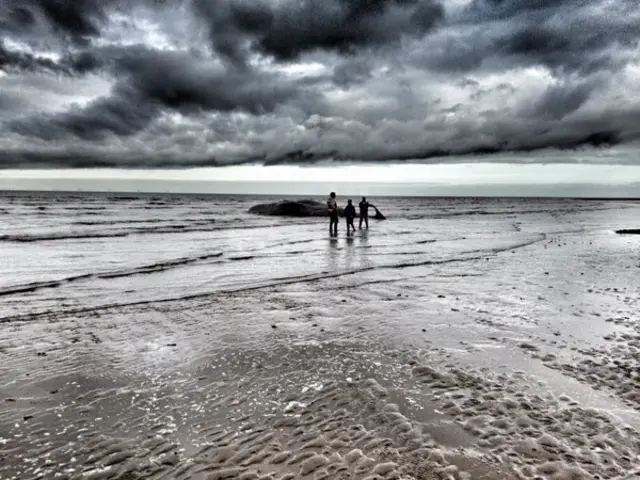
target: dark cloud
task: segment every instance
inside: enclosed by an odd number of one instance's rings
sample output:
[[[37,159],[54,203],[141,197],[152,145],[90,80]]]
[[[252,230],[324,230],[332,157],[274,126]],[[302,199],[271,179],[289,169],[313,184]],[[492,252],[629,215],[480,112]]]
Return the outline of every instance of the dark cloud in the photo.
[[[479,82],[476,80],[466,77],[465,77],[461,79],[456,84],[463,88],[467,87],[474,88],[480,87],[479,86]]]
[[[625,0],[582,2],[571,0],[475,0],[451,21],[450,27],[442,30],[442,34],[432,39],[430,43],[416,53],[414,61],[429,68],[448,73],[467,73],[484,69],[498,71],[520,66],[544,66],[557,75],[576,73],[585,76],[602,71],[612,71],[623,67],[630,61],[628,54],[638,47],[640,36],[640,8],[635,0]]]
[[[11,94],[4,92],[0,91],[0,118],[1,118],[19,113],[20,111],[28,106],[29,102],[24,98],[16,94]]]
[[[226,111],[244,111],[255,115],[271,112],[279,105],[297,94],[296,89],[285,80],[277,76],[259,73],[255,71],[247,72],[228,71],[220,66],[213,65],[205,59],[182,53],[169,53],[141,48],[127,50],[115,59],[115,68],[118,76],[125,76],[131,86],[136,90],[143,101],[156,102],[165,107],[182,111],[197,110]]]
[[[511,18],[515,16],[537,14],[545,16],[549,16],[564,8],[574,6],[578,3],[576,0],[473,0],[468,4],[466,8],[468,15],[474,18],[485,21],[493,19],[500,19]]]
[[[73,42],[85,43],[89,38],[98,36],[100,32],[98,23],[104,20],[104,14],[102,8],[104,1],[94,0],[37,0],[32,2],[33,8],[39,10],[47,21],[56,32],[69,37]]]
[[[38,138],[49,142],[70,137],[75,137],[90,142],[103,140],[110,135],[119,136],[129,136],[147,127],[158,114],[158,108],[153,103],[140,101],[135,92],[116,89],[112,96],[96,100],[84,107],[76,107],[62,113],[50,115],[45,114],[13,121],[10,126],[12,131],[24,136]]]
[[[43,34],[37,27],[42,27],[51,34],[64,42],[80,46],[86,46],[92,41],[100,37],[104,28],[109,22],[110,15],[116,12],[131,15],[134,7],[144,5],[161,8],[171,4],[171,0],[19,0],[4,0],[5,4],[0,3],[0,32],[4,30],[28,39],[30,35],[35,36]],[[180,3],[191,0],[175,0]]]
[[[484,155],[552,149],[606,148],[640,140],[640,103],[634,78],[640,46],[640,7],[636,0],[474,0],[449,2],[434,0],[137,0],[0,0],[0,153],[0,165],[139,166],[221,165],[231,163],[302,164],[323,161],[428,161],[460,155]]]
[[[43,27],[54,35],[69,42],[81,44],[85,44],[92,38],[98,37],[100,33],[100,24],[106,21],[105,9],[114,2],[110,0],[23,0],[19,3],[8,0],[5,6],[0,6],[0,28],[21,36],[27,36],[39,27]]]
[[[535,102],[528,114],[537,118],[547,118],[553,120],[559,120],[579,109],[591,96],[594,91],[598,88],[600,82],[582,82],[576,85],[566,84],[557,84],[549,87]]]
[[[372,77],[372,65],[365,60],[357,59],[352,61],[346,61],[338,65],[334,68],[332,77],[333,83],[339,86],[346,87],[355,84],[360,84]]]
[[[53,71],[51,72],[65,71],[64,67],[52,60],[41,56],[37,56],[27,52],[22,52],[6,48],[3,42],[0,39],[0,70],[7,72],[18,71],[31,71],[43,69]]]
[[[53,166],[65,168],[130,168],[135,167],[158,168],[174,168],[182,166],[197,167],[216,167],[222,165],[216,158],[194,158],[187,155],[183,160],[182,164],[176,162],[175,157],[165,157],[158,155],[152,157],[144,156],[112,154],[93,150],[82,151],[76,148],[64,151],[34,151],[24,150],[4,151],[0,152],[0,168],[18,168],[27,166],[34,168],[47,168]]]
[[[82,51],[74,54],[69,54],[65,56],[61,62],[64,68],[76,74],[84,74],[96,71],[102,68],[106,62],[93,52],[89,51]]]
[[[443,12],[441,5],[426,0],[420,1],[379,0],[375,1],[358,0],[346,1],[329,1],[323,2],[304,2],[301,9],[294,2],[286,3],[287,8],[276,14],[274,23],[266,30],[258,34],[256,43],[259,49],[281,60],[289,60],[297,58],[300,54],[317,49],[351,53],[357,48],[382,45],[397,41],[403,34],[422,37],[441,19]]]
[[[622,66],[620,59],[610,53],[610,48],[619,45],[627,45],[634,47],[638,45],[638,21],[627,21],[620,19],[614,22],[602,22],[589,28],[592,19],[579,18],[568,21],[562,26],[556,24],[524,25],[496,38],[495,45],[497,54],[525,63],[546,66],[555,71],[564,72],[576,71],[586,75],[604,69],[613,69]]]
[[[374,152],[364,156],[355,154],[351,155],[334,150],[319,150],[315,148],[292,150],[276,156],[264,154],[251,156],[234,161],[233,165],[247,165],[260,164],[269,166],[286,165],[308,165],[330,163],[365,163],[374,164],[392,162],[456,163],[473,161],[473,157],[478,157],[486,161],[486,156],[501,153],[510,153],[516,155],[508,158],[500,157],[489,161],[528,163],[554,163],[545,161],[544,156],[531,158],[521,154],[556,149],[562,151],[584,151],[584,147],[608,147],[618,145],[621,140],[618,133],[614,131],[602,131],[570,139],[566,138],[538,139],[530,143],[509,147],[506,143],[502,145],[478,145],[474,147],[445,149],[404,149],[394,154],[382,151]],[[186,153],[179,159],[172,155],[158,154],[151,155],[138,153],[116,154],[93,149],[89,150],[70,149],[63,151],[38,151],[21,149],[17,150],[0,152],[0,168],[19,168],[23,167],[42,168],[55,166],[65,168],[176,168],[217,167],[229,164],[226,159],[219,159],[214,156],[200,156]],[[562,163],[583,163],[581,157],[563,156]],[[625,156],[611,161],[615,164],[635,164],[636,160],[630,160]]]
[[[8,5],[3,8],[1,6],[0,9],[0,31],[5,30],[14,32],[31,27],[35,22],[35,18],[29,9],[18,5]]]
[[[443,6],[433,0],[327,0],[320,2],[307,1],[297,2],[236,1],[196,0],[197,8],[209,22],[212,43],[216,51],[236,64],[243,64],[249,49],[271,56],[281,61],[293,61],[302,54],[319,50],[332,51],[344,54],[351,53],[363,48],[385,45],[397,41],[404,35],[422,37],[442,19],[444,14]]]
[[[298,95],[297,87],[274,75],[261,74],[257,72],[230,72],[204,59],[182,52],[169,53],[138,46],[134,48],[106,50],[87,62],[91,65],[108,65],[118,82],[109,95],[91,102],[83,107],[74,107],[65,112],[17,119],[10,123],[10,129],[15,133],[48,141],[65,137],[75,137],[88,141],[98,141],[110,136],[130,136],[148,127],[152,121],[166,111],[174,111],[186,114],[202,111],[232,112],[237,111],[258,115],[271,112],[279,105]]]
[[[530,139],[529,143],[516,144],[511,146],[507,140],[484,145],[478,144],[471,147],[431,148],[418,149],[412,148],[401,149],[395,153],[381,151],[365,156],[355,154],[351,155],[335,151],[295,150],[283,155],[267,159],[264,163],[271,166],[321,163],[329,160],[334,161],[344,161],[372,163],[401,162],[408,162],[431,160],[441,158],[486,155],[502,153],[529,153],[545,149],[576,150],[582,147],[608,147],[615,146],[621,143],[621,137],[619,132],[609,130],[596,132],[573,137],[559,137],[548,135]]]

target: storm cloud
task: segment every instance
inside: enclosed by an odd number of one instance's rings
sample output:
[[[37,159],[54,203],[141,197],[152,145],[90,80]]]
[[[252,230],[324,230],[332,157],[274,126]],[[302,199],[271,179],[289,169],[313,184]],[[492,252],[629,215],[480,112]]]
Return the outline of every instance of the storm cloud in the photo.
[[[0,0],[0,167],[105,167],[156,167],[213,166],[250,163],[299,164],[327,161],[340,162],[448,161],[452,156],[469,155],[491,162],[495,153],[526,153],[540,150],[604,149],[614,146],[635,146],[640,139],[640,7],[635,0],[331,0],[142,0],[135,2],[120,0]]]
[[[281,61],[293,61],[304,53],[316,50],[334,51],[343,54],[355,53],[359,49],[390,44],[398,41],[403,35],[422,37],[443,18],[444,8],[433,0],[326,0],[322,2],[305,1],[271,2],[257,0],[212,2],[208,0],[196,0],[196,4],[206,20],[210,22],[210,35],[213,46],[221,55],[230,57],[233,61],[242,61],[249,52],[241,50],[244,44],[250,50],[272,56]]]

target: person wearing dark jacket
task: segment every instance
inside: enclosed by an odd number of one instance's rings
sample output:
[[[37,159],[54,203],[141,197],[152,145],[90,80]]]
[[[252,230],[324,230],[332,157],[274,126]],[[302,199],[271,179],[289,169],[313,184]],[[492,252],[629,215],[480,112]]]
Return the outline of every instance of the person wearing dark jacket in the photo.
[[[364,220],[367,229],[369,228],[368,221],[368,213],[369,207],[375,208],[375,206],[369,203],[366,199],[366,197],[362,197],[362,201],[359,204],[360,216],[359,225],[359,229],[362,229],[362,225]]]
[[[356,215],[356,211],[351,199],[349,199],[344,211],[345,216],[347,225],[347,235],[350,235],[350,227],[355,233],[355,227],[353,222]]]

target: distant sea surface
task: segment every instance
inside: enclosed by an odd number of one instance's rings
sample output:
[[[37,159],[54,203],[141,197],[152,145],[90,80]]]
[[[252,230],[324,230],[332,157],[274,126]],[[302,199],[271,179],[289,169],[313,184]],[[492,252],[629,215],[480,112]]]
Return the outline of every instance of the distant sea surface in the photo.
[[[337,173],[331,182],[313,180],[313,176],[302,169],[300,173],[301,181],[239,181],[183,180],[151,178],[101,178],[96,175],[89,178],[56,178],[54,172],[40,178],[14,178],[4,175],[0,168],[0,191],[58,191],[81,192],[125,192],[177,194],[221,194],[234,195],[251,194],[279,196],[286,195],[304,196],[312,194],[325,195],[334,190],[343,196],[354,195],[413,197],[428,196],[532,197],[579,198],[640,198],[640,183],[619,184],[569,183],[536,183],[535,177],[527,184],[509,183],[488,183],[480,178],[457,185],[455,178],[445,182],[431,182],[429,178],[419,177],[413,182],[367,182],[355,175]],[[633,182],[634,174],[630,174],[629,181]]]
[[[269,217],[249,214],[248,209],[255,204],[282,200],[283,196],[74,193],[51,193],[5,192],[0,195],[0,245],[3,257],[0,294],[3,298],[0,318],[46,311],[96,307],[102,305],[144,302],[287,282],[297,278],[331,276],[346,272],[385,270],[405,265],[464,260],[541,242],[555,231],[592,229],[604,232],[630,225],[628,218],[637,218],[638,202],[620,201],[496,198],[369,198],[389,219],[381,222],[371,221],[371,229],[347,240],[342,222],[339,241],[330,243],[325,219]]]

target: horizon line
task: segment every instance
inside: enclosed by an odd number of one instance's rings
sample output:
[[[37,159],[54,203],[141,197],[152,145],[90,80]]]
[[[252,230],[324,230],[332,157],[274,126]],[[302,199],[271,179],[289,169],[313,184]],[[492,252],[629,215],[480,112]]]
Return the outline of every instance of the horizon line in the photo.
[[[326,194],[282,194],[260,193],[222,193],[200,192],[176,192],[109,190],[69,190],[35,189],[28,190],[20,189],[10,189],[0,188],[0,195],[15,194],[47,193],[56,194],[94,194],[151,196],[155,195],[176,196],[212,196],[265,197],[296,197],[300,199],[305,199],[305,195],[312,196],[322,196]],[[543,199],[576,200],[615,201],[640,201],[640,196],[634,197],[573,196],[565,195],[472,195],[468,194],[452,195],[420,195],[410,194],[406,195],[392,194],[375,194],[374,197],[395,198],[437,198],[441,199],[472,198],[494,199],[498,198],[515,199]],[[352,194],[344,194],[340,196],[348,196]]]

